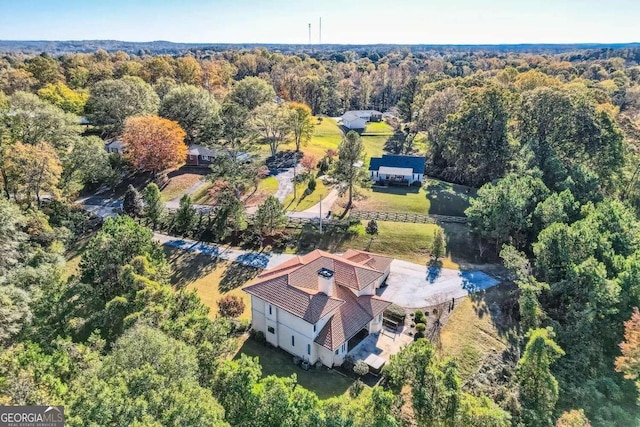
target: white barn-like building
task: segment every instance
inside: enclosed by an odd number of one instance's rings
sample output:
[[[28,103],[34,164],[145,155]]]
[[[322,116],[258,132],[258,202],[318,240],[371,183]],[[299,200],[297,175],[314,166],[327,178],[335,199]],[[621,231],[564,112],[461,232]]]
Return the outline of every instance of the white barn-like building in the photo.
[[[348,129],[353,130],[358,130],[365,129],[366,123],[372,121],[377,122],[381,121],[383,115],[381,112],[374,110],[351,110],[353,111],[348,111],[341,116],[340,120],[342,125]]]

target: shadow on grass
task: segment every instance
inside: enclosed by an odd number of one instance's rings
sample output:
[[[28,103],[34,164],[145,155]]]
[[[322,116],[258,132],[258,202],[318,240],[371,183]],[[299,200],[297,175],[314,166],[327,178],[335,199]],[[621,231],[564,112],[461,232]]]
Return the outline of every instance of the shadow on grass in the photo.
[[[400,185],[396,186],[373,186],[371,190],[375,193],[381,193],[397,195],[417,194],[420,192],[420,186],[415,186]]]
[[[338,252],[343,249],[346,243],[351,241],[356,236],[341,227],[328,227],[324,229],[323,233],[320,233],[316,225],[306,224],[303,227],[297,237],[297,252],[305,253],[317,249],[321,249],[330,252]]]
[[[222,294],[226,293],[243,285],[254,278],[260,273],[261,269],[234,262],[229,265],[229,266],[224,273],[219,284],[219,290]]]
[[[512,345],[517,343],[518,339],[518,334],[517,327],[519,319],[517,295],[516,289],[514,285],[510,283],[503,283],[490,289],[469,295],[471,301],[474,309],[478,317],[482,319],[486,315],[490,315],[492,323],[501,338],[506,338]]]
[[[297,383],[307,389],[316,393],[321,400],[343,395],[355,381],[323,366],[319,368],[312,367],[307,372],[298,366],[293,364],[293,356],[280,349],[270,347],[260,344],[253,340],[247,339],[237,353],[235,359],[239,358],[242,353],[250,357],[258,357],[260,363],[262,367],[263,376],[274,375],[280,377],[289,377],[295,373],[297,377]]]
[[[449,183],[442,181],[430,179],[425,186],[427,199],[430,201],[430,214],[438,215],[461,216],[465,216],[464,212],[469,205],[469,199],[475,196],[477,190],[473,188]]]
[[[217,267],[219,260],[215,257],[199,253],[185,251],[177,248],[163,246],[168,262],[174,267],[170,279],[171,283],[179,287],[184,287],[202,277],[212,272]]]

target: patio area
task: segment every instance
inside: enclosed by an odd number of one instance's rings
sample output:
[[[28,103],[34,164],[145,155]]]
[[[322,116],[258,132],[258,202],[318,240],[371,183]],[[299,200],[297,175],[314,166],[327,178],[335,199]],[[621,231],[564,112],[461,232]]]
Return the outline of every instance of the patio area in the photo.
[[[380,333],[370,334],[365,338],[354,348],[348,354],[356,360],[363,360],[375,370],[379,370],[391,355],[398,353],[403,347],[413,342],[413,337],[402,333],[394,333],[383,329]]]

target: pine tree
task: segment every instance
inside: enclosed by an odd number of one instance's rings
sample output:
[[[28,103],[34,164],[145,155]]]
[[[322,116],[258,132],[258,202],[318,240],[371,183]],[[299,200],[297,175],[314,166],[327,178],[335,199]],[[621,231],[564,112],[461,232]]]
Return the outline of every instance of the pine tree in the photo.
[[[434,232],[433,244],[432,249],[432,256],[437,260],[445,256],[446,251],[445,244],[444,235],[441,229],[437,228]]]
[[[143,196],[144,200],[144,214],[152,223],[153,228],[155,229],[159,220],[162,216],[164,212],[164,208],[159,188],[155,183],[150,183],[145,187]]]
[[[196,212],[193,206],[189,195],[185,194],[180,200],[178,209],[175,216],[175,226],[176,230],[180,233],[185,234],[190,231],[193,226],[195,219]]]
[[[140,217],[143,213],[144,205],[140,193],[130,184],[124,196],[123,203],[123,209],[124,213],[130,216],[135,217]]]

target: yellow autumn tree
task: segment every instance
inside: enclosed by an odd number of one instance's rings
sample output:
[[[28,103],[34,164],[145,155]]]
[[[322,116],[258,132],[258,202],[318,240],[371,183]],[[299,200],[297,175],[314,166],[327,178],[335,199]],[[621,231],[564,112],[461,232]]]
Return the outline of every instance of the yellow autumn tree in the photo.
[[[125,145],[125,156],[135,169],[143,171],[149,171],[154,174],[164,170],[182,165],[186,159],[187,148],[184,142],[186,134],[177,122],[155,116],[137,116],[126,119],[122,140]]]
[[[16,197],[23,196],[23,200],[30,205],[35,195],[38,206],[40,206],[43,193],[54,195],[58,193],[57,185],[62,172],[62,166],[55,149],[49,143],[43,142],[34,145],[17,142],[7,154],[7,163],[6,172],[12,191]]]

